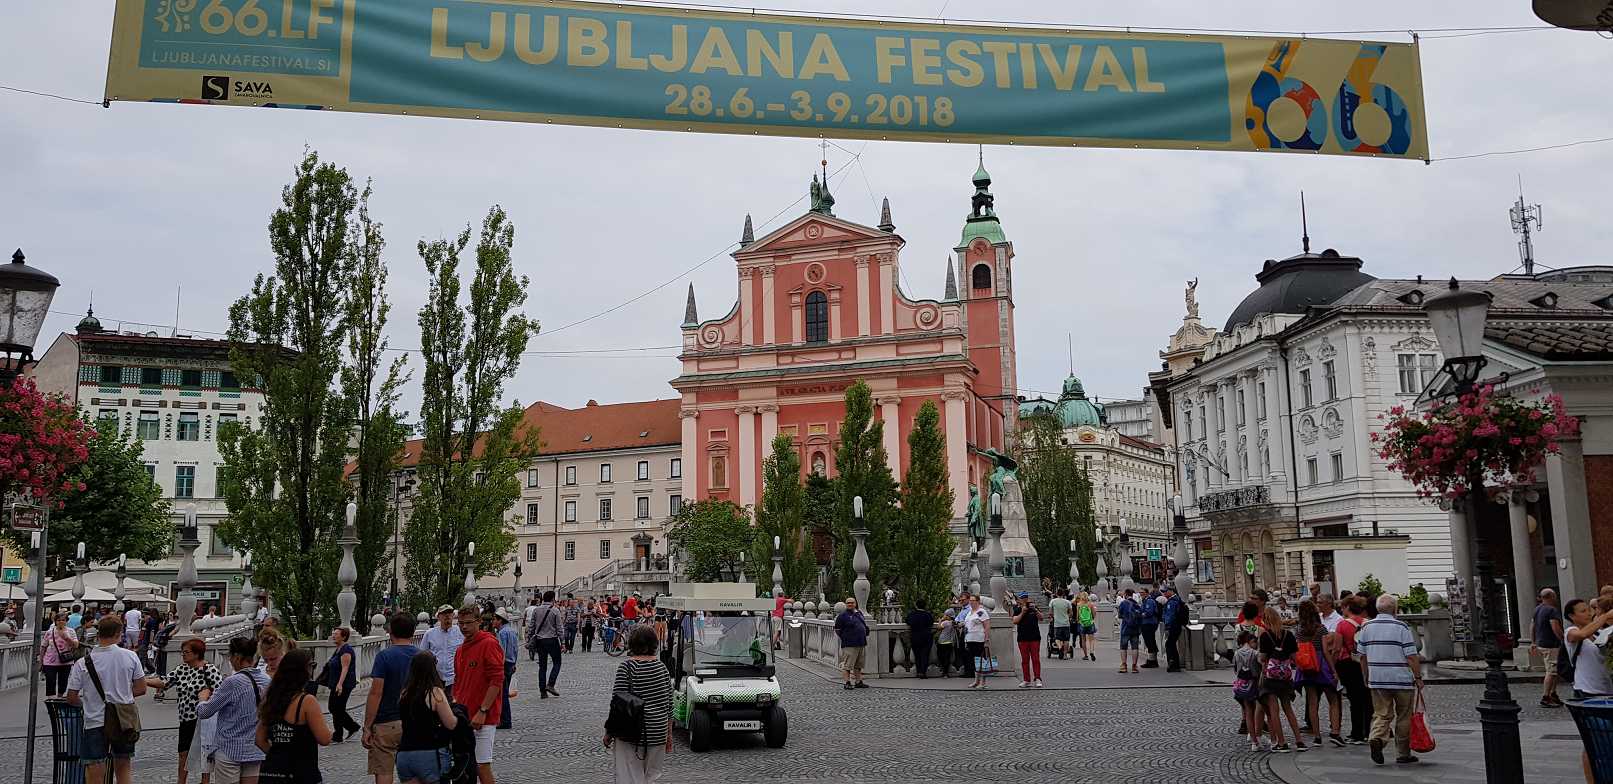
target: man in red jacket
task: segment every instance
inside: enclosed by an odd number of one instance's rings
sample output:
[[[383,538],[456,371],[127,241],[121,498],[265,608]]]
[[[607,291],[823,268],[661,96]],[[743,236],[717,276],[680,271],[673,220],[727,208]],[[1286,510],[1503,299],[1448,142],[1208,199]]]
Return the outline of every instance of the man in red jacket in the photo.
[[[477,764],[477,777],[480,784],[495,784],[491,765],[495,729],[501,717],[505,651],[495,635],[485,630],[480,606],[468,603],[458,610],[458,624],[464,640],[454,655],[455,681],[452,688],[454,701],[466,707],[476,738],[475,760]]]

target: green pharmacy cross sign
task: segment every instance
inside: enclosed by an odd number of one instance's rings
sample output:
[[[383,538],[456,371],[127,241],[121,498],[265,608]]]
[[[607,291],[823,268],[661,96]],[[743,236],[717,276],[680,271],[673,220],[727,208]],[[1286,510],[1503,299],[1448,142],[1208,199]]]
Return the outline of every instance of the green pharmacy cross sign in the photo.
[[[1250,556],[1246,556],[1244,564],[1244,570],[1249,576],[1253,576],[1255,572],[1255,563],[1252,555]]]

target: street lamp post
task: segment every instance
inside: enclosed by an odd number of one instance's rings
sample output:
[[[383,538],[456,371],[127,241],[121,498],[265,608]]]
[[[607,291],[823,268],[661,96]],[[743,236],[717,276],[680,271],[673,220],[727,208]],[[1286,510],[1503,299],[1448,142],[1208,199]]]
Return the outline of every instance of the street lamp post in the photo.
[[[1524,781],[1519,724],[1520,708],[1511,695],[1502,662],[1499,634],[1501,621],[1495,616],[1500,605],[1487,544],[1479,524],[1485,498],[1482,466],[1474,467],[1467,478],[1469,493],[1464,505],[1475,540],[1475,568],[1482,599],[1482,611],[1474,616],[1482,625],[1486,664],[1485,689],[1477,708],[1481,719],[1488,784],[1507,784]],[[1454,395],[1472,394],[1482,368],[1488,363],[1481,353],[1490,296],[1475,290],[1462,290],[1453,276],[1447,291],[1427,300],[1424,307],[1442,353],[1448,357],[1444,365],[1454,384]]]
[[[24,612],[31,617],[32,649],[38,652],[41,648],[41,637],[44,627],[43,621],[44,595],[48,537],[49,502],[34,508],[40,518],[39,530],[34,532],[31,538],[38,554],[34,568],[35,592]],[[23,780],[24,784],[31,784],[33,777],[34,748],[37,731],[36,724],[39,703],[38,692],[42,657],[34,654],[30,659],[30,689],[27,740]],[[14,525],[19,508],[13,506],[12,510]]]
[[[980,579],[979,562],[978,543],[971,541],[970,546],[970,551],[969,590],[971,595],[978,595],[980,592]]]
[[[1078,565],[1077,541],[1073,538],[1070,542],[1070,553],[1069,557],[1070,563],[1070,581],[1068,589],[1068,595],[1073,598],[1079,592],[1080,586],[1080,575]]]
[[[781,548],[781,536],[774,536],[774,553],[772,557],[774,565],[771,577],[772,581],[772,594],[775,599],[784,595],[782,588],[783,575],[782,566],[783,558]]]
[[[989,561],[991,573],[990,581],[992,598],[995,606],[992,615],[1006,615],[1008,611],[1004,603],[1003,598],[1007,590],[1006,579],[1004,572],[1006,561],[1001,540],[1005,530],[1002,518],[1001,494],[993,493],[990,499],[990,522],[988,533],[992,539],[992,548]]]
[[[181,564],[176,576],[178,624],[174,637],[180,639],[191,636],[191,620],[195,613],[196,601],[194,590],[198,578],[194,552],[200,545],[197,523],[197,509],[194,503],[186,504],[184,512],[184,522],[180,529],[180,540],[178,544],[183,553]]]
[[[125,607],[124,598],[126,594],[125,589],[125,582],[127,575],[126,568],[127,554],[120,554],[118,561],[118,566],[116,572],[117,584],[114,591],[115,602],[114,607],[114,611],[120,613],[125,611]]]
[[[240,592],[242,599],[241,605],[242,613],[249,622],[255,622],[257,603],[255,599],[255,589],[252,584],[251,579],[256,570],[252,565],[252,555],[250,551],[244,551],[242,558],[243,584]]]
[[[864,519],[863,501],[860,495],[853,498],[854,521],[851,532],[855,540],[855,547],[852,566],[856,574],[853,587],[854,595],[857,600],[859,614],[866,612],[870,586],[867,576],[870,562],[865,546],[865,540],[869,533]]]
[[[1174,581],[1176,593],[1185,602],[1194,585],[1194,578],[1191,573],[1192,555],[1188,544],[1189,534],[1185,513],[1185,507],[1181,495],[1176,495],[1173,499],[1173,532],[1178,541],[1175,554],[1176,570]]]
[[[346,522],[342,537],[337,543],[343,550],[343,556],[336,577],[341,588],[336,598],[340,627],[351,629],[351,621],[357,605],[357,596],[353,589],[358,576],[354,556],[354,550],[360,543],[356,530],[357,504],[350,501],[346,506]]]
[[[476,592],[478,585],[475,575],[474,555],[476,542],[472,541],[467,544],[467,573],[464,583],[465,594],[463,603],[469,605],[477,603]]]
[[[61,283],[54,276],[26,264],[23,252],[19,248],[13,255],[10,265],[0,265],[0,385],[9,387],[33,358],[32,352],[55,292]]]
[[[82,601],[86,591],[83,575],[88,571],[88,563],[86,557],[86,544],[82,541],[77,544],[76,557],[72,568],[75,574],[75,581],[71,591],[76,603]]]
[[[1128,521],[1122,517],[1119,521],[1119,559],[1120,581],[1119,589],[1123,596],[1124,590],[1136,588],[1131,576],[1133,571],[1130,557],[1129,526]]]

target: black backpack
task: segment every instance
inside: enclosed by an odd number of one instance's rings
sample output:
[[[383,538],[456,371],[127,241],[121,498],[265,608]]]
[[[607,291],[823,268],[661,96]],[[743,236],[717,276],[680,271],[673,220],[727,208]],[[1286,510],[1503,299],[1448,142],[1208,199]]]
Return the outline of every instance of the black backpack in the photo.
[[[638,746],[643,745],[644,725],[644,701],[637,695],[629,691],[615,691],[612,696],[609,713],[603,729],[614,738]]]
[[[457,720],[455,727],[449,734],[449,745],[451,764],[450,769],[444,773],[440,781],[444,784],[475,784],[477,778],[475,756],[476,737],[470,722],[470,716],[466,707],[456,702],[452,704],[451,708]]]

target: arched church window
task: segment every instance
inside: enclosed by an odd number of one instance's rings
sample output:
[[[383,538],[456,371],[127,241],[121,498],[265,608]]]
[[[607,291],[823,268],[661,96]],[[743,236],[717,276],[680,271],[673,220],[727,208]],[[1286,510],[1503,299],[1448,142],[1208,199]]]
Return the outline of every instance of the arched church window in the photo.
[[[828,340],[828,305],[826,295],[821,291],[813,291],[806,298],[805,316],[806,342],[824,342]]]
[[[972,270],[972,288],[977,289],[992,289],[992,272],[990,266],[986,264],[977,264]]]

